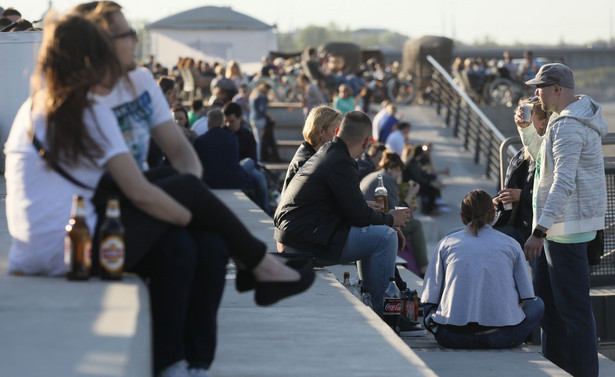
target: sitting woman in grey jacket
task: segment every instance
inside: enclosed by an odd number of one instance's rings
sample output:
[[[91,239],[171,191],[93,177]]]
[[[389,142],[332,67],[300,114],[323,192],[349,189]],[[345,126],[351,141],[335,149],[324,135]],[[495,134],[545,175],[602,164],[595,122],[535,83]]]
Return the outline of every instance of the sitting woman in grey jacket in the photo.
[[[489,349],[518,347],[538,324],[544,312],[544,304],[540,298],[535,297],[528,265],[518,242],[506,235],[493,229],[489,224],[494,220],[495,212],[490,195],[482,190],[473,190],[464,197],[461,207],[461,215],[465,228],[442,238],[431,260],[424,281],[424,289],[421,300],[425,303],[425,326],[434,333],[436,341],[442,346],[452,348],[484,348]]]

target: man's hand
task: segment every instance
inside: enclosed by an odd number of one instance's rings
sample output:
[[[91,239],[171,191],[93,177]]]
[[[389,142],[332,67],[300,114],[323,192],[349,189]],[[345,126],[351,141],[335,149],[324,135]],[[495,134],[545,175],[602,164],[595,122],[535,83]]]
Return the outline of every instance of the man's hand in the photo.
[[[393,215],[394,221],[393,226],[396,227],[403,227],[408,221],[411,216],[412,212],[412,210],[408,208],[404,208],[406,209],[395,209],[390,211],[389,213]]]
[[[524,246],[524,252],[526,260],[530,261],[537,258],[541,255],[541,251],[544,243],[544,238],[539,238],[531,235],[526,242]]]
[[[402,227],[396,227],[392,228],[395,229],[397,233],[398,239],[398,252],[402,250],[405,246],[406,240],[401,228]]]

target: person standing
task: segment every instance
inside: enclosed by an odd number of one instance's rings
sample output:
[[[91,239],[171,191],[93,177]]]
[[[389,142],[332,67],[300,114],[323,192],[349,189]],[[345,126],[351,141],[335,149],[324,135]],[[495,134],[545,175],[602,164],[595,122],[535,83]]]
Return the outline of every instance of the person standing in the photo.
[[[544,137],[539,137],[534,127],[529,127],[530,123],[523,121],[523,111],[518,107],[514,118],[523,142],[537,163],[533,195],[534,217],[532,234],[525,243],[524,252],[528,260],[536,259],[534,282],[536,293],[545,302],[545,314],[541,324],[543,355],[574,376],[598,376],[597,337],[589,290],[589,271],[587,255],[587,243],[595,238],[597,230],[603,229],[606,210],[606,185],[601,142],[601,138],[607,134],[607,124],[601,113],[601,106],[589,97],[574,95],[574,73],[563,64],[553,63],[542,66],[534,79],[524,82],[536,86],[535,94],[539,97],[543,110],[556,112],[551,118]]]

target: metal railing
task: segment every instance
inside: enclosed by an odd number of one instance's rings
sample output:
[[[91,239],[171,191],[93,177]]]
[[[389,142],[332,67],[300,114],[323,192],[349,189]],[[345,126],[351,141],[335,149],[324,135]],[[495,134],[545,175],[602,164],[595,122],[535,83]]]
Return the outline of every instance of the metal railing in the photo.
[[[449,73],[431,56],[427,56],[427,60],[432,64],[434,70],[431,80],[431,87],[430,100],[436,107],[437,114],[441,115],[444,110],[446,127],[453,127],[453,135],[463,139],[464,148],[473,152],[475,164],[485,163],[484,175],[489,178],[496,178],[500,176],[500,156],[499,149],[501,144],[505,139],[503,135],[484,114],[473,101],[453,80]],[[512,157],[516,151],[511,146],[507,149],[508,157]]]

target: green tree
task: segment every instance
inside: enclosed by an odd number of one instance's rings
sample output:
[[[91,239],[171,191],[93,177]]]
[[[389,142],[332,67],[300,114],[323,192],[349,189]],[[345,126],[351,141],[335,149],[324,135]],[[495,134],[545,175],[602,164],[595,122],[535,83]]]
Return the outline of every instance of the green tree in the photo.
[[[320,26],[310,25],[298,31],[296,38],[296,45],[301,46],[301,48],[308,46],[314,46],[316,47],[330,40],[329,31],[327,28]]]

